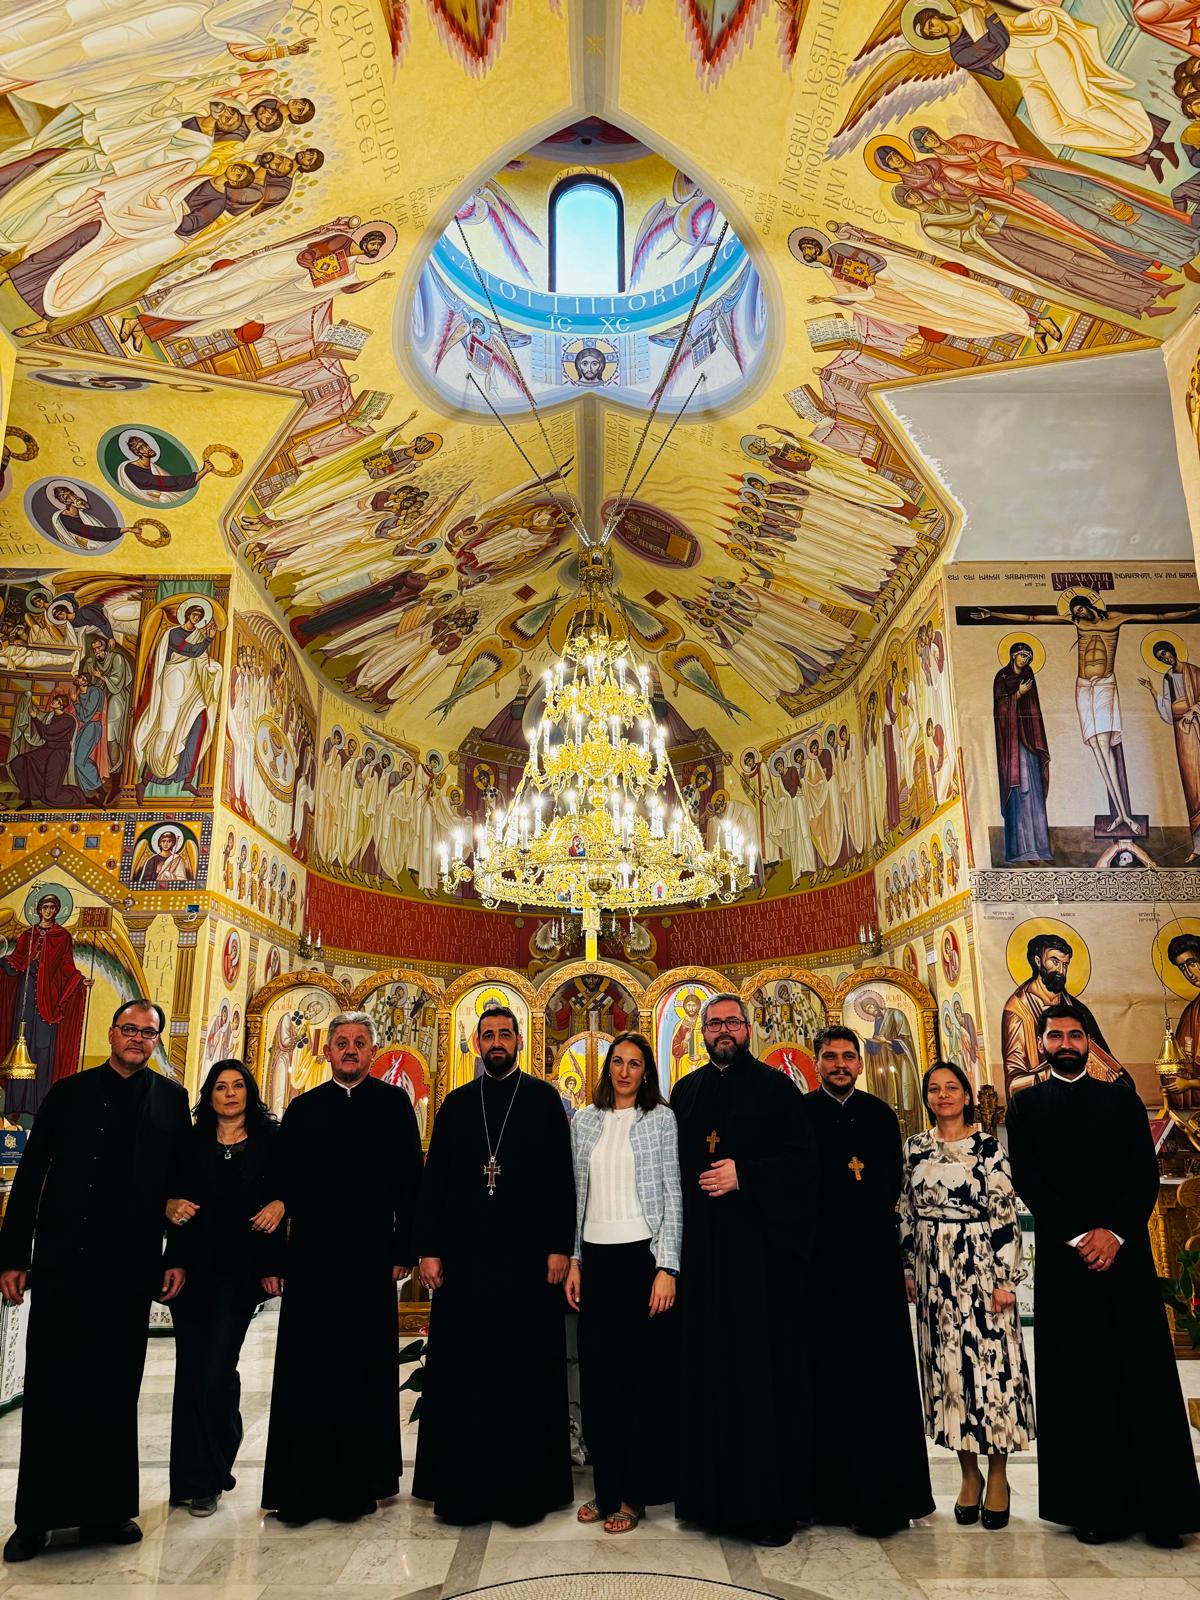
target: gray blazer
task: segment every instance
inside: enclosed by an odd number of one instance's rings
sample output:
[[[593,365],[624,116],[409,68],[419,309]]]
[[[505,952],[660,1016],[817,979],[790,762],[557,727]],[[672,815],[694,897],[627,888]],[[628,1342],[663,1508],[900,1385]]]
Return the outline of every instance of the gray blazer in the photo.
[[[648,1112],[638,1108],[631,1132],[637,1194],[641,1209],[651,1230],[651,1246],[658,1268],[679,1271],[683,1219],[682,1196],[678,1157],[677,1125],[674,1114],[665,1103]],[[577,1197],[577,1221],[574,1258],[581,1256],[583,1226],[586,1215],[591,1154],[600,1140],[606,1113],[593,1105],[579,1110],[570,1122]]]

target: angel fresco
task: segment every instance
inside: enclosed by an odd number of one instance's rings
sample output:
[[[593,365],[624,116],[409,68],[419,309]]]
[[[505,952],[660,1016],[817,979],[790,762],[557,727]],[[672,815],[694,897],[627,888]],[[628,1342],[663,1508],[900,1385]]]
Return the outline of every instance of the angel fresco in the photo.
[[[1019,102],[1030,129],[1043,148],[1065,147],[1148,169],[1161,181],[1163,157],[1175,161],[1174,149],[1165,141],[1168,119],[1146,111],[1134,94],[1134,82],[1109,66],[1103,55],[1098,29],[1058,5],[1037,5],[1025,10],[991,0],[893,0],[850,67],[848,77],[864,79],[828,152],[834,158],[845,154],[869,134],[959,90],[971,77],[983,85],[1010,126]]]
[[[393,224],[380,220],[351,227],[334,224],[330,230],[256,251],[177,285],[155,304],[154,311],[123,319],[119,338],[139,351],[143,337],[156,341],[179,336],[194,340],[229,328],[242,342],[252,342],[268,327],[323,304],[336,293],[355,294],[392,275],[389,271],[361,279],[359,269],[383,261],[395,247],[398,235]]]
[[[684,274],[701,250],[716,243],[723,219],[715,204],[692,179],[677,171],[673,177],[671,198],[658,200],[643,217],[634,242],[630,272],[630,286],[634,288],[653,262],[657,263],[683,245],[686,252],[675,276]]]
[[[532,343],[532,335],[492,327],[485,319],[469,312],[465,306],[452,303],[446,311],[433,363],[435,373],[451,351],[460,346],[469,367],[481,375],[483,390],[487,393],[495,391],[497,374],[514,389],[526,391],[526,383],[514,362],[513,352]]]
[[[479,187],[455,213],[455,222],[465,228],[486,225],[510,262],[529,283],[533,280],[518,248],[518,236],[541,248],[543,243],[536,232],[529,226],[516,202],[494,181],[488,181]]]
[[[191,887],[200,877],[198,842],[192,830],[179,824],[170,823],[155,825],[142,831],[135,842],[132,856],[130,883],[133,888],[149,890]]]

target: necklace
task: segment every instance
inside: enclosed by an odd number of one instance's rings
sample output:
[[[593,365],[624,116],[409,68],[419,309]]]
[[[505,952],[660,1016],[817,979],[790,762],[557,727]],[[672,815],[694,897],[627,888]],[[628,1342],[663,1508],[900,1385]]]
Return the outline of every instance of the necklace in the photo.
[[[520,1086],[521,1077],[518,1073],[517,1081],[494,1148],[491,1143],[486,1110],[486,1100],[484,1092],[484,1078],[480,1077],[481,1095],[481,1107],[489,1158],[484,1170],[489,1198],[495,1195],[496,1181],[502,1170],[498,1163],[497,1158],[508,1120]]]
[[[244,1131],[240,1135],[237,1139],[231,1141],[227,1141],[222,1138],[218,1129],[218,1142],[223,1148],[223,1159],[227,1161],[232,1160],[232,1148],[245,1142],[248,1136]]]

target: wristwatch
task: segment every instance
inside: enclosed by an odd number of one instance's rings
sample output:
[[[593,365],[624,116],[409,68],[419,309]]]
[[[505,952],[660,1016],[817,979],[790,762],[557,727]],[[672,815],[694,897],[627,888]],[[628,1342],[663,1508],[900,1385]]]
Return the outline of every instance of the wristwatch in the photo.
[[[678,1269],[663,1268],[658,1269],[664,1271],[673,1278],[677,1278],[679,1275]]]

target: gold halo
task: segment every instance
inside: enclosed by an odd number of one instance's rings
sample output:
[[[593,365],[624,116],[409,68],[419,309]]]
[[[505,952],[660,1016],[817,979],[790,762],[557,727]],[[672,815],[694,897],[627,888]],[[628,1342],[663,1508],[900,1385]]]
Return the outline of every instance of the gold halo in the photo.
[[[1097,611],[1106,609],[1103,601],[1096,591],[1084,585],[1077,585],[1069,588],[1060,594],[1057,601],[1057,609],[1061,617],[1070,621],[1070,602],[1075,598],[1081,597],[1086,599]]]
[[[1196,998],[1198,992],[1196,986],[1190,983],[1179,969],[1167,959],[1167,949],[1172,939],[1181,932],[1200,936],[1200,918],[1192,917],[1174,918],[1159,930],[1152,943],[1152,957],[1156,973],[1161,981],[1176,995],[1188,1000]]]
[[[170,382],[167,386],[176,391],[188,393],[212,393],[211,386],[189,382]]]
[[[934,9],[948,19],[955,17],[955,12],[948,0],[907,0],[901,12],[900,32],[909,48],[923,55],[940,55],[949,52],[949,40],[926,40],[915,32],[915,18],[921,10]]]
[[[1009,663],[1009,656],[1012,646],[1019,643],[1027,643],[1032,653],[1031,669],[1035,673],[1040,672],[1046,661],[1046,651],[1041,641],[1027,631],[1013,631],[1003,636],[997,643],[997,658],[1002,667]]]
[[[897,180],[898,175],[878,163],[878,152],[885,147],[899,149],[909,162],[916,160],[915,151],[906,139],[890,134],[881,134],[871,138],[864,147],[863,158],[868,170],[883,182],[894,184]]]
[[[218,477],[231,477],[239,475],[243,471],[244,464],[242,455],[231,447],[222,444],[214,443],[205,446],[202,453],[202,460],[210,466],[212,475]],[[216,452],[228,457],[228,463],[224,468],[214,464],[212,459]]]
[[[1091,961],[1088,947],[1078,930],[1058,919],[1043,917],[1029,919],[1017,925],[1009,936],[1006,949],[1006,960],[1010,974],[1016,983],[1021,984],[1030,977],[1026,948],[1030,940],[1037,935],[1053,933],[1065,939],[1071,947],[1072,952],[1068,987],[1073,997],[1082,996],[1091,977]]]
[[[1189,658],[1187,643],[1175,632],[1167,628],[1148,632],[1144,637],[1140,646],[1142,658],[1148,667],[1157,674],[1164,675],[1165,666],[1152,655],[1152,647],[1162,640],[1172,645],[1176,652],[1177,658],[1180,663],[1186,662]]]
[[[150,518],[142,518],[132,524],[130,528],[139,542],[153,549],[161,548],[169,544],[172,536],[166,525],[156,519]],[[153,540],[145,535],[144,529],[153,530],[161,536]]]

